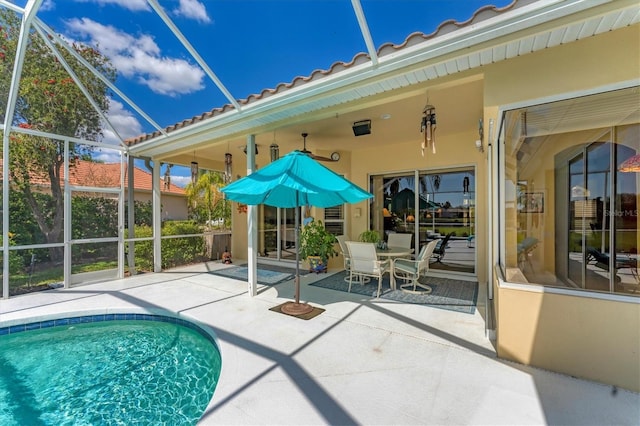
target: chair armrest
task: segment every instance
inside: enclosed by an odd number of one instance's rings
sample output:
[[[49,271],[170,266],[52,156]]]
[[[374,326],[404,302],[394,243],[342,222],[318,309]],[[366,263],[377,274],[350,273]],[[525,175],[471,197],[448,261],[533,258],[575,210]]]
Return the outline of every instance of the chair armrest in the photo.
[[[400,265],[404,265],[408,266],[413,267],[419,262],[418,260],[402,258],[397,258],[393,260],[394,264],[394,266]]]
[[[377,260],[376,263],[378,267],[384,271],[388,270],[390,265],[390,260],[388,259],[384,259],[386,260]]]
[[[390,265],[390,260],[388,259],[384,259],[386,260],[378,260],[376,261],[379,266],[385,266],[385,267]]]

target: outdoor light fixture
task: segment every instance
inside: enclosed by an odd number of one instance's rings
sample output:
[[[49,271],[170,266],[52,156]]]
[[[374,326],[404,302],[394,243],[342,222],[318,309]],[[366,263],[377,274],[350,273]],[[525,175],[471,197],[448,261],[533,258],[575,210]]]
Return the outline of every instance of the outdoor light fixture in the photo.
[[[191,180],[194,185],[197,181],[198,177],[198,172],[199,168],[198,163],[199,162],[193,161],[191,163]]]
[[[427,104],[423,110],[423,115],[421,123],[421,131],[423,134],[423,139],[421,145],[421,151],[423,157],[424,155],[424,151],[427,146],[431,145],[433,154],[436,154],[435,141],[436,119],[436,114],[434,105]]]
[[[355,122],[353,124],[352,128],[355,136],[359,136],[369,134],[371,133],[371,120],[367,119],[368,120],[363,120]]]
[[[270,145],[270,150],[271,162],[273,162],[279,159],[279,147],[275,142]]]
[[[231,176],[232,170],[232,154],[230,153],[225,153],[225,181],[230,183],[231,179],[232,175]]]

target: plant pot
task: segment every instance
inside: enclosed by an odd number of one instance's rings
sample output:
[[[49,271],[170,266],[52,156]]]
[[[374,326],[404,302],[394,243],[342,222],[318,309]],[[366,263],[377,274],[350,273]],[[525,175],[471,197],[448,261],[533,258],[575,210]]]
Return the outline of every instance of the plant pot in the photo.
[[[318,273],[322,272],[326,273],[327,271],[327,261],[323,259],[319,256],[308,256],[307,261],[308,259],[309,265],[309,271],[312,272]]]

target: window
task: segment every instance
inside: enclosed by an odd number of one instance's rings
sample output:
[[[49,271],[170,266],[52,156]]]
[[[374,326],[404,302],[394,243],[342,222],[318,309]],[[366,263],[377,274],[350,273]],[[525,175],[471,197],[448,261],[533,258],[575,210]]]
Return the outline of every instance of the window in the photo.
[[[434,239],[443,239],[450,234],[449,239],[442,253],[431,265],[430,269],[469,274],[475,273],[475,229],[476,225],[475,208],[475,170],[471,168],[457,168],[453,169],[422,171],[418,170],[390,175],[373,175],[370,180],[370,192],[374,194],[370,210],[370,228],[378,231],[386,240],[388,233],[408,233],[413,235],[413,244],[416,254],[423,245]]]
[[[640,128],[636,87],[510,111],[505,114],[504,129],[504,173],[505,177],[504,244],[505,249],[501,263],[509,280],[620,294],[640,295],[640,281],[638,275],[638,249],[640,241],[638,211],[640,180],[640,167],[621,167],[640,153]]]
[[[329,232],[334,235],[344,235],[345,231],[344,216],[344,205],[340,205],[324,209],[324,221],[325,229]]]

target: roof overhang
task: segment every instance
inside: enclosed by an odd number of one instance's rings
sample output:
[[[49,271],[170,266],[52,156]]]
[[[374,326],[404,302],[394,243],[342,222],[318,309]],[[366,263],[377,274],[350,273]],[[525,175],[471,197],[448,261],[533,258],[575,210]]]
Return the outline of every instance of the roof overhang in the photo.
[[[406,43],[399,47],[381,48],[377,64],[370,61],[353,65],[319,78],[246,104],[241,111],[232,109],[208,118],[186,121],[166,135],[160,135],[130,146],[129,151],[132,155],[142,157],[159,157],[201,145],[222,143],[231,138],[270,131],[285,122],[300,120],[311,121],[329,117],[339,112],[352,111],[370,99],[381,96],[393,96],[394,91],[424,90],[425,82],[437,80],[490,64],[579,40],[640,22],[640,7],[636,0],[540,0],[412,45]]]

